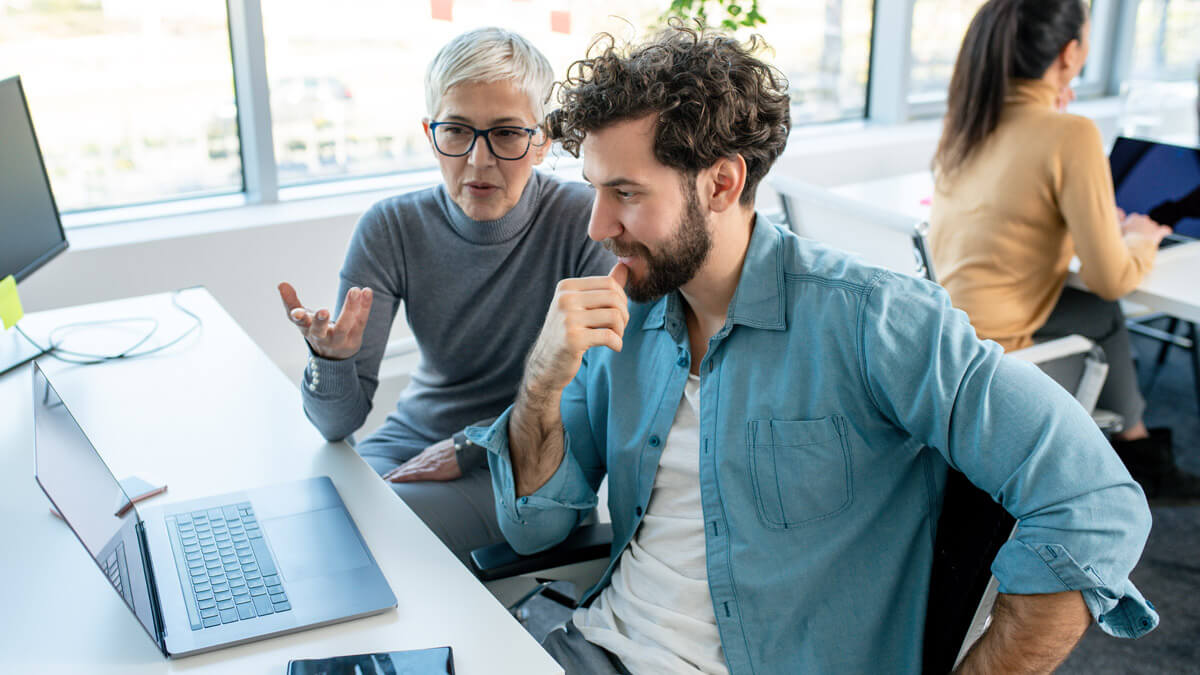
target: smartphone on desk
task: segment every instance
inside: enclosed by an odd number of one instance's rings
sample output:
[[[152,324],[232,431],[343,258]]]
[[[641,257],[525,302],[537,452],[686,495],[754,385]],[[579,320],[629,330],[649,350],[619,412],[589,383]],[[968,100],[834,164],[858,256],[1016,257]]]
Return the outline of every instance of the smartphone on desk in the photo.
[[[321,659],[306,659],[289,661],[287,675],[454,675],[452,649],[448,646],[428,649],[341,656]]]

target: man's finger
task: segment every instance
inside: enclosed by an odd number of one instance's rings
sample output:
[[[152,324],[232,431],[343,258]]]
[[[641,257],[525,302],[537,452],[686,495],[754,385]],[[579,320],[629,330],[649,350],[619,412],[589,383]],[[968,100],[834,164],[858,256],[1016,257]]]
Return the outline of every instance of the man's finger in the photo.
[[[620,287],[624,289],[628,280],[629,268],[624,264],[619,262],[614,265],[608,276],[615,280]]]

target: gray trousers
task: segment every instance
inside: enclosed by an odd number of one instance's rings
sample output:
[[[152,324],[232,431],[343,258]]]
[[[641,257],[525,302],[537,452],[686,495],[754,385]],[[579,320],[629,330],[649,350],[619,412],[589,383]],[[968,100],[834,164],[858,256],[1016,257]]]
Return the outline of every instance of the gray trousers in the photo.
[[[504,541],[498,525],[490,473],[485,465],[466,468],[463,476],[454,481],[427,481],[408,483],[389,483],[393,490],[461,561],[470,568],[469,554],[472,550]],[[383,475],[421,452],[425,447],[399,443],[385,434],[376,433],[356,444],[356,450],[378,474]]]
[[[617,657],[604,649],[587,641],[574,625],[572,620],[568,620],[565,625],[550,632],[542,642],[542,646],[564,670],[566,675],[631,675]]]
[[[1109,372],[1097,403],[1097,407],[1115,412],[1123,416],[1127,429],[1142,422],[1145,409],[1145,401],[1141,394],[1134,365],[1129,335],[1119,303],[1107,301],[1089,292],[1067,287],[1044,326],[1035,333],[1035,339],[1043,340],[1078,334],[1093,340],[1104,350],[1108,361]]]

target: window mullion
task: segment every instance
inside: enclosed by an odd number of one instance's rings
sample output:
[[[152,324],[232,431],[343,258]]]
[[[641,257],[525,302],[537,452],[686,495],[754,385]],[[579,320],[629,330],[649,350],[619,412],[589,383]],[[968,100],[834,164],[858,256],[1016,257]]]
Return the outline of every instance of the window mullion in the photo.
[[[228,0],[229,23],[244,180],[244,188],[250,203],[272,203],[278,201],[279,189],[273,139],[261,4],[260,0]]]
[[[1111,67],[1107,68],[1106,91],[1107,95],[1119,95],[1122,84],[1132,75],[1133,67],[1134,48],[1136,37],[1136,23],[1139,0],[1118,0],[1113,10],[1115,25],[1110,36],[1110,58]]]
[[[868,120],[894,124],[906,122],[909,117],[908,92],[911,73],[911,49],[913,8],[915,0],[875,0],[873,21],[870,70],[868,85]]]

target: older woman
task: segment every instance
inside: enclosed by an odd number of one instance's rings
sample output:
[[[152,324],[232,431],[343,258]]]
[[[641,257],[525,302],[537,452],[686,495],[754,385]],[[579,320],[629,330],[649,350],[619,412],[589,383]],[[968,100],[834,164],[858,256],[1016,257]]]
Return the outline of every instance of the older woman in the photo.
[[[420,365],[384,425],[357,444],[357,450],[456,555],[465,560],[471,549],[504,540],[498,528],[485,453],[466,442],[460,430],[498,415],[512,402],[523,371],[523,359],[536,337],[559,279],[607,274],[615,260],[586,234],[593,194],[583,183],[567,183],[534,170],[549,148],[540,124],[554,75],[546,58],[520,35],[488,27],[457,36],[440,50],[427,70],[425,132],[444,179],[439,186],[380,200],[359,220],[341,271],[340,305],[336,312],[304,309],[290,284],[279,285],[290,319],[299,327],[312,352],[302,382],[303,405],[308,417],[328,440],[342,439],[358,429],[369,412],[389,331],[401,303],[421,353]]]

